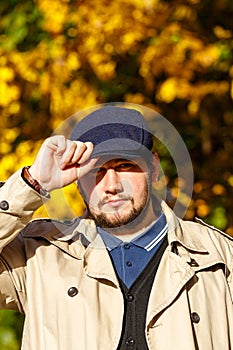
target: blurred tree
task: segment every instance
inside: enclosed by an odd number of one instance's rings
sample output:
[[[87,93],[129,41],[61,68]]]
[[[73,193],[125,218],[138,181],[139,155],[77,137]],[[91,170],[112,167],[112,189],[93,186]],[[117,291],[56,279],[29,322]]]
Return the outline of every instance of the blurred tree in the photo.
[[[22,329],[23,323],[23,316],[20,314],[13,311],[0,310],[0,349],[3,350],[18,350],[21,342]]]
[[[61,122],[74,113],[87,107],[106,102],[122,101],[144,105],[156,110],[166,117],[179,131],[190,152],[193,163],[195,179],[193,198],[185,218],[193,219],[196,215],[233,235],[233,218],[231,213],[233,204],[233,167],[232,163],[233,151],[233,102],[233,27],[232,23],[233,5],[232,0],[118,0],[111,2],[104,0],[91,1],[87,0],[1,0],[0,5],[0,157],[0,173],[2,181],[24,164],[30,164],[44,138],[48,136]],[[177,195],[178,180],[166,149],[160,147],[162,162],[168,185],[171,189],[171,206]],[[83,211],[83,204],[77,207],[72,187],[66,190],[75,212]],[[38,210],[37,215],[47,215],[46,211]]]

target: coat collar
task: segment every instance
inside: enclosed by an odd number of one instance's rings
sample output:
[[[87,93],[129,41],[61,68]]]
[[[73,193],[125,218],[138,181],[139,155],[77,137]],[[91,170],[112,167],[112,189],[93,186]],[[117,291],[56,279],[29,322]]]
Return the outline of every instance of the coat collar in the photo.
[[[199,238],[199,235],[195,223],[188,221],[187,222],[179,219],[165,202],[162,202],[161,205],[163,211],[166,217],[168,224],[168,241],[170,245],[176,242],[180,244],[190,251],[194,251],[202,253],[208,253],[208,251]]]
[[[226,262],[224,258],[224,254],[221,248],[216,250],[216,244],[220,244],[220,239],[215,234],[212,227],[202,223],[197,223],[188,221],[184,221],[176,217],[173,211],[163,202],[162,207],[168,222],[168,240],[170,249],[183,259],[195,272],[218,264],[222,265],[227,274],[227,269]],[[172,250],[175,246],[176,250]]]
[[[165,214],[168,225],[168,238],[169,246],[176,242],[180,244],[189,250],[198,252],[203,253],[208,253],[208,251],[199,238],[199,236],[195,227],[196,224],[191,222],[187,222],[180,220],[168,206],[164,201],[161,203],[161,207],[164,214]],[[93,247],[101,245],[102,247],[103,245],[102,239],[99,236],[96,226],[93,220],[83,217],[75,219],[67,226],[57,224],[58,229],[57,233],[53,235],[53,238],[62,242],[75,241],[80,240],[80,235],[84,238],[81,240],[86,242],[86,246],[90,244]]]
[[[176,285],[177,294],[182,287],[197,271],[219,264],[222,265],[226,272],[227,268],[223,257],[213,242],[212,237],[212,232],[208,232],[205,226],[195,223],[184,221],[176,217],[172,210],[162,201],[161,207],[167,219],[168,227],[168,247],[164,254],[157,275],[158,280],[161,272],[162,277],[166,269],[168,280],[170,285]],[[105,279],[112,282],[115,286],[119,284],[103,241],[98,233],[95,225],[93,221],[85,218],[77,218],[68,225],[63,223],[46,220],[33,222],[25,229],[23,234],[25,238],[43,237],[63,251],[77,259],[83,260],[83,265],[88,275],[94,278]],[[159,285],[159,289],[164,291],[161,295],[161,303],[164,303],[163,295],[170,293],[166,286],[163,289],[163,278],[161,278]],[[173,246],[177,246],[177,253],[174,255]],[[168,299],[173,299],[176,295],[172,293]],[[157,311],[160,306],[157,299]]]
[[[83,259],[86,249],[105,248],[104,243],[97,231],[95,223],[91,220],[84,217],[74,219],[68,224],[57,221],[46,220],[36,220],[27,226],[23,232],[24,238],[35,237],[42,237],[48,240],[53,244],[64,250],[69,254],[79,259]],[[169,247],[177,246],[178,254],[190,263],[193,259],[197,260],[196,268],[199,269],[202,267],[219,263],[224,263],[223,258],[214,245],[211,239],[210,234],[208,236],[206,226],[188,221],[184,221],[178,218],[165,202],[161,202],[161,207],[166,217],[168,225],[168,239]]]
[[[105,246],[100,236],[97,232],[96,226],[93,220],[83,217],[76,218],[68,224],[57,221],[52,221],[47,219],[41,220],[35,220],[29,224],[23,232],[24,237],[43,237],[54,244],[64,248],[65,245],[69,251],[68,245],[72,245],[72,243],[77,243],[83,245],[82,254],[77,258],[82,258],[84,250],[89,246],[93,248],[104,248]],[[210,246],[203,243],[203,239],[206,235],[206,226],[188,221],[184,221],[178,218],[165,202],[161,202],[161,208],[166,217],[168,225],[168,242],[170,246],[176,245],[180,251],[187,251],[193,254],[198,253],[202,256],[208,256],[211,252]]]

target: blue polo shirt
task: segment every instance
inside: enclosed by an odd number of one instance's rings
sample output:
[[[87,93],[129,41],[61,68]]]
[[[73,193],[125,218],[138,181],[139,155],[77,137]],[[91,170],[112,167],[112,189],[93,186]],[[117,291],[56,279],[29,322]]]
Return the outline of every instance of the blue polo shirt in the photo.
[[[123,242],[122,240],[99,227],[97,227],[98,231],[101,236],[110,255],[114,266],[117,273],[119,277],[129,289],[146,266],[158,249],[166,235],[168,226],[166,219],[164,214],[161,214],[155,222],[149,229],[130,241],[128,242]]]

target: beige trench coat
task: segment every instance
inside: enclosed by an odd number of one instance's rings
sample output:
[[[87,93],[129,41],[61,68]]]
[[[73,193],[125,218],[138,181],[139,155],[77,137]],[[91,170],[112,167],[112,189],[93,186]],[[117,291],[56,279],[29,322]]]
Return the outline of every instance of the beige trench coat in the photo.
[[[40,196],[26,185],[17,172],[1,189],[0,194],[0,242],[1,246],[0,265],[0,308],[17,309],[25,314],[25,321],[22,350],[116,350],[121,335],[123,314],[123,299],[117,279],[109,257],[98,234],[93,223],[82,219],[69,226],[44,220],[32,222],[21,232],[30,219],[33,212],[41,203]],[[149,349],[154,350],[224,350],[233,349],[232,265],[233,242],[231,238],[216,230],[199,223],[186,222],[178,219],[163,202],[163,209],[168,221],[169,229],[168,238],[169,244],[162,258],[152,289],[149,301],[145,331]]]

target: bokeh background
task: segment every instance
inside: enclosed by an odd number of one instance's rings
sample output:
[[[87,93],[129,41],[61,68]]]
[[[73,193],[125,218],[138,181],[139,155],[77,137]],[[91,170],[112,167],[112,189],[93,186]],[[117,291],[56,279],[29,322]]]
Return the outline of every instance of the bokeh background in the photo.
[[[190,153],[194,171],[193,197],[188,208],[185,218],[192,219],[197,216],[233,236],[233,103],[233,0],[111,0],[0,0],[0,180],[4,181],[23,165],[30,165],[43,140],[67,118],[78,111],[98,104],[112,102],[126,102],[144,105],[162,114],[175,126],[182,137]],[[14,312],[2,311],[0,315],[0,350],[19,350],[23,317]],[[179,180],[176,176],[167,151],[161,146],[160,154],[167,184],[171,189],[170,193],[174,200],[177,196]],[[74,187],[67,187],[67,195],[78,214],[84,209],[79,197],[74,199]],[[47,216],[46,210],[40,209],[34,216]]]

